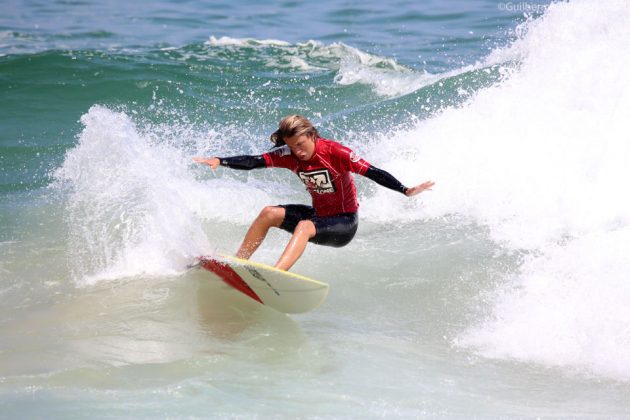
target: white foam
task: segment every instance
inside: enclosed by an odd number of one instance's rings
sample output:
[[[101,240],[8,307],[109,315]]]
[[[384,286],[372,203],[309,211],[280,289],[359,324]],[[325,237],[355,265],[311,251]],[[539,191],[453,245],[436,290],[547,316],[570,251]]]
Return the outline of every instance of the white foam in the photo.
[[[514,280],[514,286],[495,296],[494,316],[467,331],[459,343],[481,349],[482,354],[582,369],[609,376],[630,380],[628,290],[625,283],[630,276],[627,253],[630,248],[630,196],[625,192],[630,175],[630,150],[628,116],[630,112],[630,79],[625,75],[630,67],[630,24],[630,4],[625,1],[594,2],[580,0],[551,4],[542,18],[527,22],[515,44],[492,53],[488,60],[517,59],[519,64],[502,82],[480,91],[460,107],[443,109],[437,116],[418,123],[414,128],[382,137],[378,153],[369,157],[372,163],[390,170],[408,185],[430,178],[437,182],[433,193],[424,194],[425,207],[415,213],[403,207],[403,200],[389,200],[387,207],[371,200],[383,200],[379,195],[364,202],[364,216],[375,208],[379,218],[412,219],[458,213],[488,226],[493,238],[504,246],[541,256],[528,260]]]
[[[278,46],[282,47],[291,45],[288,42],[280,40],[269,39],[263,40],[259,40],[252,38],[235,38],[224,36],[217,38],[215,36],[211,36],[206,43],[207,45],[216,46],[236,46],[240,47],[245,46]]]
[[[546,247],[540,256],[530,258],[521,268],[519,276],[505,288],[500,289],[495,296],[496,304],[491,318],[480,325],[472,328],[457,339],[457,344],[475,348],[486,357],[533,361],[544,364],[571,368],[630,381],[630,294],[628,246],[630,242],[630,226],[614,231],[593,233],[576,239],[563,246],[559,245]]]

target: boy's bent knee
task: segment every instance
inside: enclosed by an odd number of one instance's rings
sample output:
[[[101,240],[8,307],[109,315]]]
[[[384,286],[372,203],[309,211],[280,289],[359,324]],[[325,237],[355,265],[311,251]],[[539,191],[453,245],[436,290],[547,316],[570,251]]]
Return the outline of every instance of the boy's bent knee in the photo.
[[[285,215],[285,209],[281,207],[275,206],[266,206],[260,211],[259,217],[267,222],[271,225],[276,227],[280,226],[284,219]]]
[[[298,223],[294,232],[296,234],[306,235],[309,239],[310,238],[314,237],[316,233],[316,229],[314,224],[312,221],[308,220],[303,220]]]

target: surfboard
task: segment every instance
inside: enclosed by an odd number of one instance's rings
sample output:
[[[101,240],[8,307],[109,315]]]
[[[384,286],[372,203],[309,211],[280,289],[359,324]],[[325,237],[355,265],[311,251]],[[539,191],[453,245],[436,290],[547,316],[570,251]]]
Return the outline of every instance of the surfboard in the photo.
[[[301,275],[286,271],[264,264],[250,261],[227,255],[220,254],[216,256],[204,256],[199,258],[199,266],[210,272],[228,285],[256,301],[283,313],[302,313],[310,311],[318,307],[325,299],[328,293],[329,285],[324,283]]]

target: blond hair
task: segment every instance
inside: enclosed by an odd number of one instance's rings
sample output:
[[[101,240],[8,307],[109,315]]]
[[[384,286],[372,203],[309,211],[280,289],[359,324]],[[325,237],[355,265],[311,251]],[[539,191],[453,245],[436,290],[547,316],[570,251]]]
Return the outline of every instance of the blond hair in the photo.
[[[319,138],[319,134],[317,130],[307,118],[299,115],[289,115],[282,119],[279,124],[279,128],[270,137],[271,142],[277,147],[286,144],[284,139],[296,136],[306,135],[312,138]]]

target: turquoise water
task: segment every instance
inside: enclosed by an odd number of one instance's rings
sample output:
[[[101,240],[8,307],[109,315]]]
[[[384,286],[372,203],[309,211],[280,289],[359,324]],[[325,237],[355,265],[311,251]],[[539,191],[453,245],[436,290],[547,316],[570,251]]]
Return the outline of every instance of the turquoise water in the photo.
[[[626,1],[551,3],[501,3],[486,1],[408,2],[282,2],[264,5],[253,2],[192,1],[151,3],[70,1],[5,3],[0,21],[0,382],[1,417],[463,417],[560,416],[624,417],[630,415],[630,318],[627,250],[630,244],[630,200],[624,193],[630,155],[627,115],[630,111],[629,7]],[[191,163],[191,156],[259,153],[269,148],[268,136],[283,116],[295,112],[311,117],[325,137],[339,140],[409,185],[433,178],[435,189],[412,201],[357,177],[362,219],[355,241],[341,249],[310,246],[293,270],[330,283],[329,300],[314,312],[289,317],[258,306],[209,279],[207,273],[184,268],[196,256],[221,250],[233,253],[258,211],[268,204],[309,202],[296,176],[279,170],[243,172],[220,169],[215,173]],[[273,264],[289,238],[286,233],[272,231],[254,259]]]

